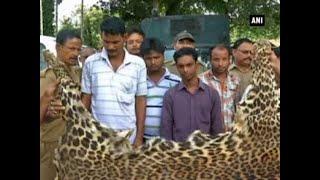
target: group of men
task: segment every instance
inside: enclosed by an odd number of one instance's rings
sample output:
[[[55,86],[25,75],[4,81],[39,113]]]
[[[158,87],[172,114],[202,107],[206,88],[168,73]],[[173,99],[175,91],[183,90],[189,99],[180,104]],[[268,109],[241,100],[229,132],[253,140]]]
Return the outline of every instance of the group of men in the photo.
[[[139,147],[147,140],[156,136],[175,141],[184,141],[195,129],[214,135],[231,130],[236,106],[250,80],[252,73],[250,66],[253,42],[248,39],[241,39],[235,42],[232,51],[225,44],[218,44],[210,49],[210,60],[212,68],[204,72],[199,72],[198,54],[195,48],[195,38],[186,31],[179,33],[174,40],[174,63],[165,63],[164,54],[165,46],[158,38],[146,38],[143,32],[138,29],[132,29],[126,33],[124,21],[113,16],[102,21],[100,28],[103,47],[100,52],[92,52],[89,57],[82,61],[82,68],[78,64],[78,57],[81,51],[82,40],[79,34],[72,30],[63,30],[58,33],[56,43],[57,59],[64,67],[74,81],[81,83],[82,101],[85,106],[93,115],[101,123],[119,132],[123,131],[132,130],[133,134],[129,138],[134,147]],[[53,164],[54,150],[57,146],[59,137],[64,133],[65,124],[60,113],[64,108],[60,100],[55,97],[55,91],[60,80],[50,67],[40,72],[40,134],[41,152],[40,156],[41,172],[41,179],[54,179],[55,169]],[[278,55],[273,54],[271,58],[275,68],[280,68]],[[232,62],[231,54],[234,58],[234,62]]]

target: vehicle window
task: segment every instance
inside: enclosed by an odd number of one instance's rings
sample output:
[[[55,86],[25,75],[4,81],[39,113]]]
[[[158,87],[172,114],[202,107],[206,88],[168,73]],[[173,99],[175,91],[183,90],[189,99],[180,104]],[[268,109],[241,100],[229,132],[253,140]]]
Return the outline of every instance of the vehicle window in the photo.
[[[168,49],[170,50],[165,50],[164,55],[165,61],[172,61],[173,59],[173,55],[175,51],[174,49]]]

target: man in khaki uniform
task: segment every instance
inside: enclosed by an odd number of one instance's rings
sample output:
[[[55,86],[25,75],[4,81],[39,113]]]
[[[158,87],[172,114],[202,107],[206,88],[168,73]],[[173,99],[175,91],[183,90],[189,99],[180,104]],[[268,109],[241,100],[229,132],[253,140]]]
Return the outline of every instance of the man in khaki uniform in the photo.
[[[95,49],[91,47],[85,47],[87,48],[83,48],[80,53],[79,62],[79,66],[82,68],[84,64],[86,59],[90,56],[96,53],[97,52],[96,49]]]
[[[235,60],[231,66],[230,65],[229,71],[230,75],[236,76],[240,79],[239,92],[239,97],[235,100],[237,104],[237,102],[239,102],[246,88],[249,84],[252,78],[252,74],[253,74],[251,67],[252,56],[253,42],[250,40],[246,38],[241,38],[234,42],[232,54]]]
[[[174,48],[176,51],[182,48],[186,47],[195,48],[195,40],[192,34],[185,30],[183,31],[182,31],[175,36],[173,44]],[[175,62],[170,60],[171,61],[165,61],[165,65],[171,73],[172,73],[180,77],[180,75],[175,65]],[[197,62],[197,74],[199,74],[207,70],[204,62],[202,62],[200,58],[199,58]]]
[[[51,67],[49,67],[40,72],[40,176],[41,180],[53,180],[55,177],[55,167],[53,163],[54,153],[54,149],[57,147],[59,138],[64,132],[65,128],[65,123],[59,114],[59,111],[64,110],[60,100],[55,98],[55,90],[59,84],[57,75],[54,72]],[[79,55],[81,50],[82,42],[81,38],[79,34],[73,30],[65,30],[58,32],[56,40],[57,61],[64,66],[66,71],[71,78],[76,82],[80,82],[81,75],[81,71],[77,64]]]

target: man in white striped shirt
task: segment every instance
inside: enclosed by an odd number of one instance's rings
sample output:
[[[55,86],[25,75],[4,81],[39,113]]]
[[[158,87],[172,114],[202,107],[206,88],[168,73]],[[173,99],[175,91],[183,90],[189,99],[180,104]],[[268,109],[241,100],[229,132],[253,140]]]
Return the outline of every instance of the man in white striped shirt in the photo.
[[[142,43],[140,51],[145,61],[147,68],[147,86],[148,90],[147,97],[147,105],[145,126],[144,137],[146,140],[156,136],[160,136],[160,127],[161,113],[163,101],[163,97],[165,93],[169,88],[173,87],[180,82],[181,78],[176,75],[170,73],[168,69],[164,67],[164,54],[165,48],[159,39],[153,38],[146,38]]]
[[[147,88],[146,77],[146,67],[144,61],[140,57],[130,54],[124,49],[125,37],[125,27],[124,23],[120,18],[112,17],[103,21],[100,27],[104,47],[101,53],[94,54],[87,59],[83,68],[82,79],[82,100],[86,107],[92,111],[93,116],[103,124],[120,132],[126,130],[133,130],[133,134],[130,138],[131,143],[136,147],[142,145],[143,141],[144,125],[145,121]]]

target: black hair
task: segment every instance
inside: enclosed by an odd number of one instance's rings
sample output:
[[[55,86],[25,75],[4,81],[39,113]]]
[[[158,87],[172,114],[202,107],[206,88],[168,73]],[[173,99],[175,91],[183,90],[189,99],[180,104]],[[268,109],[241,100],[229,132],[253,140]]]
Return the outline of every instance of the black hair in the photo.
[[[231,51],[229,46],[225,44],[221,43],[222,44],[217,44],[209,48],[209,56],[211,61],[212,55],[212,51],[215,49],[226,49],[228,53],[228,57],[229,56],[231,55]]]
[[[272,48],[272,49],[277,57],[279,58],[280,56],[280,46],[278,47]]]
[[[241,38],[237,40],[236,40],[233,45],[233,49],[237,49],[240,45],[244,43],[248,43],[253,44],[254,42],[247,38]]]
[[[141,28],[133,26],[134,27],[132,27],[127,31],[127,35],[130,36],[132,34],[136,33],[142,36],[143,37],[145,37],[145,33],[141,30]]]
[[[119,35],[124,35],[125,33],[125,25],[124,21],[117,17],[110,17],[106,19],[101,23],[100,28],[101,32],[106,34]]]
[[[179,58],[186,55],[191,55],[195,61],[196,62],[198,58],[198,54],[196,50],[193,48],[187,47],[183,47],[185,48],[182,48],[175,52],[173,56],[176,63],[177,63],[178,58]]]
[[[61,29],[57,34],[56,39],[56,43],[63,45],[64,45],[65,42],[69,39],[77,38],[81,40],[81,36],[79,32],[79,30],[71,28],[67,28],[65,29]]]
[[[163,54],[165,50],[165,46],[163,44],[159,39],[155,38],[146,38],[142,43],[140,49],[140,54],[143,56],[149,53],[151,52],[149,51],[155,51],[159,53]]]

